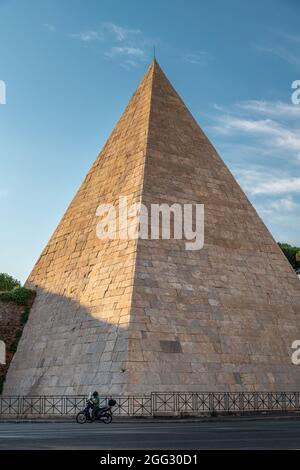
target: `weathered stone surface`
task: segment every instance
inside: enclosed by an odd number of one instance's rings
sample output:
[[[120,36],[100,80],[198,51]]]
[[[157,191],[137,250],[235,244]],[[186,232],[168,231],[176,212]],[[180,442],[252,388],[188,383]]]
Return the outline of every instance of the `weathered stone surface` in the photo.
[[[0,340],[4,342],[6,346],[6,353],[5,364],[0,364],[0,386],[2,389],[2,383],[6,374],[8,368],[14,354],[14,350],[12,350],[12,346],[15,341],[17,331],[21,331],[23,327],[21,319],[24,311],[24,306],[17,305],[13,302],[4,302],[0,301]]]
[[[153,63],[87,176],[29,277],[28,284],[37,288],[38,294],[16,355],[9,370],[5,387],[5,394],[84,393],[96,388],[102,393],[147,393],[151,391],[206,391],[275,390],[300,389],[300,369],[291,364],[291,343],[300,337],[300,283],[272,237],[224,163],[174,90],[157,63]],[[119,195],[129,196],[129,203],[141,201],[149,208],[151,203],[200,203],[205,205],[205,244],[201,251],[185,251],[185,240],[99,240],[96,236],[96,207],[102,203],[117,203]]]
[[[0,364],[0,390],[2,390],[2,386],[8,369],[15,352],[19,339],[24,327],[24,322],[26,322],[27,316],[34,299],[34,295],[32,295],[26,306],[22,305],[19,305],[13,301],[4,301],[0,300],[0,340],[5,343],[5,364]]]

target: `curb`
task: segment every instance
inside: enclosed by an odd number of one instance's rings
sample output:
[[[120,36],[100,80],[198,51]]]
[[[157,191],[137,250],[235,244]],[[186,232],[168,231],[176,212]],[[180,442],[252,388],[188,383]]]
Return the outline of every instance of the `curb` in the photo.
[[[135,417],[125,417],[113,416],[113,423],[144,423],[161,423],[168,422],[177,423],[214,422],[259,421],[286,420],[300,420],[300,414],[292,415],[268,415],[260,416],[262,415],[250,416],[227,416],[205,417],[181,417],[161,416],[141,417],[143,416]],[[18,424],[22,423],[39,424],[43,423],[47,424],[68,423],[76,423],[75,417],[62,417],[60,418],[56,417],[54,418],[14,418],[16,419],[8,418],[0,418],[0,423],[13,423]]]

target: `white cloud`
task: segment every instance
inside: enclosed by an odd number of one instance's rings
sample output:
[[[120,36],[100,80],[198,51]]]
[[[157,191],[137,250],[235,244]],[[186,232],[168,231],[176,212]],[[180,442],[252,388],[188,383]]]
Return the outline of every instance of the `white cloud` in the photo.
[[[300,205],[300,123],[300,107],[288,102],[261,100],[246,100],[226,107],[214,105],[213,129],[219,133],[219,143],[228,162],[241,186],[247,194],[258,212],[268,225],[276,239],[290,242],[299,236],[296,228]]]
[[[259,138],[263,146],[269,148],[273,149],[277,154],[280,149],[285,159],[287,154],[294,156],[296,160],[300,161],[300,129],[292,126],[287,127],[285,124],[269,118],[263,119],[257,119],[229,114],[215,117],[216,123],[212,127],[215,131],[221,134],[226,135],[242,134]],[[239,103],[239,107],[245,110],[250,109],[252,111],[257,110],[258,112],[267,114],[269,112],[275,116],[279,116],[288,113],[290,118],[298,117],[299,112],[293,110],[287,105],[283,106],[278,104],[274,106],[272,111],[270,111],[271,106],[262,104],[264,102],[248,101],[243,104]],[[293,107],[297,108],[297,106],[291,105]]]
[[[275,200],[270,203],[271,208],[275,209],[276,210],[292,211],[299,208],[299,204],[296,203],[291,196],[287,196],[287,197]]]
[[[267,180],[266,181],[255,186],[249,191],[253,194],[279,194],[295,192],[296,193],[300,193],[300,178],[285,178],[281,179]]]
[[[291,103],[286,103],[279,101],[275,101],[253,100],[250,100],[238,103],[237,102],[237,107],[243,110],[266,115],[279,118],[281,117],[287,119],[300,118],[300,106],[295,105]]]
[[[290,64],[296,66],[300,66],[300,58],[298,54],[293,52],[290,48],[288,48],[281,46],[274,46],[270,47],[262,46],[257,46],[257,49],[262,52],[264,52],[277,57]]]
[[[108,49],[104,53],[105,57],[113,60],[118,60],[119,65],[127,69],[137,66],[140,62],[145,60],[151,39],[145,37],[140,29],[128,28],[111,22],[101,23],[100,27],[95,29],[67,35],[71,38],[76,38],[84,42],[98,41],[101,40],[104,44],[108,45]]]
[[[113,57],[117,55],[122,56],[133,57],[137,58],[142,59],[145,57],[145,53],[142,49],[133,47],[129,47],[126,46],[122,47],[112,47],[110,51],[111,52],[106,52],[105,55],[109,57]]]
[[[129,29],[113,23],[107,22],[109,23],[103,23],[100,28],[85,31],[77,33],[69,34],[69,37],[77,38],[83,41],[102,40],[104,39],[108,32],[112,34],[115,40],[119,42],[123,42],[132,38],[137,35],[142,33],[142,31],[137,29]]]
[[[93,30],[91,30],[87,31],[78,33],[74,33],[67,35],[71,38],[76,38],[81,40],[82,41],[86,42],[98,40],[102,40],[102,36],[101,33],[98,32]]]
[[[292,177],[282,174],[282,171],[278,170],[271,171],[263,167],[255,166],[244,168],[238,168],[236,171],[237,177],[243,187],[249,194],[256,195],[275,195],[293,193],[300,193],[300,177]]]
[[[131,37],[137,35],[139,35],[143,32],[139,29],[129,29],[111,22],[108,22],[103,24],[104,27],[114,35],[117,41],[124,41]]]
[[[55,32],[56,31],[56,27],[54,25],[47,23],[46,23],[43,25],[45,29],[51,32]]]

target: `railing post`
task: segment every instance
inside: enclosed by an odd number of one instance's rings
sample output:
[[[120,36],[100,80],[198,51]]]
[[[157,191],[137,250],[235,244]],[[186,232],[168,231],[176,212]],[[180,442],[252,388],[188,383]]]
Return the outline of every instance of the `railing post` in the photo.
[[[212,413],[214,410],[214,395],[213,393],[209,393],[209,411]]]
[[[225,394],[224,400],[224,404],[225,412],[229,412],[229,395],[227,391]]]
[[[294,392],[295,394],[295,410],[299,411],[299,392]]]
[[[152,417],[156,411],[156,400],[157,402],[156,396],[156,392],[152,392],[151,395],[151,405]]]
[[[282,392],[282,411],[286,411],[286,406],[287,408],[286,401],[286,393],[284,392]]]

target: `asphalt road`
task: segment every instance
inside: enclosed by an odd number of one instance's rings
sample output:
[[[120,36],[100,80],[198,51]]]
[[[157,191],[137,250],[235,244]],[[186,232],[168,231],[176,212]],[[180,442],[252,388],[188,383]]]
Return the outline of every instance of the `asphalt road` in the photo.
[[[134,422],[114,422],[109,425],[97,422],[80,425],[75,422],[37,423],[10,423],[0,422],[0,449],[96,449],[253,449],[300,449],[300,420],[290,419],[255,420],[237,420],[236,421],[202,422],[167,421],[161,422],[138,421]]]

